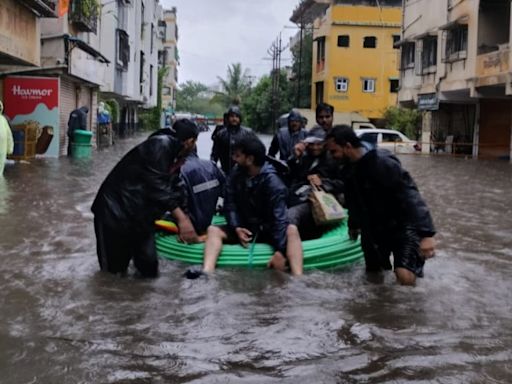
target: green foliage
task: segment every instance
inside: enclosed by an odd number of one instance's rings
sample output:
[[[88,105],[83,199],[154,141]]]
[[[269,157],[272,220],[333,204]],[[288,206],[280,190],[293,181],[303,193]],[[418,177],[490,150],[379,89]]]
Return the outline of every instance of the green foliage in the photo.
[[[105,107],[108,111],[111,117],[112,124],[113,123],[117,123],[119,118],[119,106],[118,102],[114,99],[106,99],[108,100],[103,100],[105,103]]]
[[[157,106],[146,110],[139,111],[139,120],[142,124],[143,129],[148,130],[158,130],[161,126],[162,104],[162,99],[161,92],[162,94],[163,81],[168,71],[168,67],[164,67],[159,69],[158,73],[157,90]]]
[[[299,44],[295,45],[291,50],[293,58],[292,70],[294,77],[290,85],[291,91],[295,97],[293,100],[294,106],[298,108],[310,108],[311,102],[311,90],[312,68],[313,40],[312,30],[303,29],[302,53]],[[299,83],[299,74],[300,76],[300,81]],[[300,90],[298,87],[300,83]]]
[[[199,82],[195,82],[190,80],[185,83],[180,85],[177,91],[176,100],[176,110],[179,111],[189,112],[193,112],[194,105],[198,99],[201,99],[201,94],[208,90],[207,86]]]
[[[219,81],[223,90],[220,92],[216,92],[215,96],[212,98],[212,102],[219,104],[227,108],[233,104],[240,105],[244,99],[249,93],[251,89],[251,78],[247,69],[243,70],[241,64],[242,63],[235,63],[228,66],[227,76],[225,80],[218,76]]]
[[[287,79],[286,74],[283,70],[280,74],[279,85],[280,83],[278,100],[272,98],[272,78],[269,76],[263,76],[244,101],[242,107],[245,123],[256,131],[263,132],[272,133],[273,121],[278,118],[281,114],[289,112],[293,105],[292,102],[293,95],[290,91],[290,84]],[[273,102],[277,101],[278,107],[275,116],[273,116]]]
[[[146,110],[140,110],[139,113],[139,121],[141,125],[144,130],[156,130],[160,128],[160,115],[156,116],[155,110],[158,110],[155,108],[157,107]]]
[[[162,94],[163,82],[169,71],[169,67],[165,66],[158,70],[157,92],[157,104],[156,109],[157,107],[158,111],[162,111]]]
[[[224,106],[218,103],[212,103],[206,93],[208,91],[208,87],[201,83],[188,80],[186,83],[180,85],[177,91],[176,106],[176,110],[182,112],[187,112],[205,115],[222,116],[224,110]]]
[[[82,0],[81,3],[81,11],[84,17],[88,19],[99,14],[100,6],[98,0]]]
[[[416,139],[419,137],[421,118],[421,114],[418,110],[396,107],[388,107],[384,112],[384,119],[386,122],[385,124],[386,128],[394,129],[400,131],[410,138],[412,139]]]

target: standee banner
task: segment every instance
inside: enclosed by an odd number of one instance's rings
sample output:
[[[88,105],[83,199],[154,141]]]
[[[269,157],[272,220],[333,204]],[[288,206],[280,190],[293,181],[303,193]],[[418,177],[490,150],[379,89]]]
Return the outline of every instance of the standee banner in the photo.
[[[59,79],[46,77],[8,77],[4,79],[4,102],[5,114],[9,119],[14,130],[19,129],[25,126],[35,127],[37,131],[36,136],[37,142],[38,154],[43,154],[47,156],[58,157],[59,153]]]

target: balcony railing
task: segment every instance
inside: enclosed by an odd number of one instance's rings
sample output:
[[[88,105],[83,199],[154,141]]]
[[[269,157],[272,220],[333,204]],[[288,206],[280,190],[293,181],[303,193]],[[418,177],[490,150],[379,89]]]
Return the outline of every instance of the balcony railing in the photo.
[[[22,0],[20,1],[35,12],[43,17],[57,17],[57,11],[56,13],[57,4],[57,0]]]
[[[510,67],[509,60],[510,48],[506,48],[502,49],[477,56],[477,61],[476,65],[477,71],[477,76],[482,77],[493,76],[506,73],[508,72]]]
[[[98,14],[99,6],[98,0],[73,0],[71,4],[70,11],[70,20],[80,31],[87,32],[91,32],[96,33],[97,27]]]

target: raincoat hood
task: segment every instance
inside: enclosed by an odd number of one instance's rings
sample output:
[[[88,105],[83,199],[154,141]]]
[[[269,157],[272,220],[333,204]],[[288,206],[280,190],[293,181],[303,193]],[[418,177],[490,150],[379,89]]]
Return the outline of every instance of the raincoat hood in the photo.
[[[239,107],[235,105],[234,105],[230,107],[227,112],[227,116],[230,116],[228,115],[233,114],[239,117],[240,119],[240,124],[242,121],[242,116],[241,111]]]
[[[299,112],[292,110],[289,114],[287,119],[288,121],[288,123],[292,121],[298,121],[302,122],[303,121],[303,117],[302,116]]]

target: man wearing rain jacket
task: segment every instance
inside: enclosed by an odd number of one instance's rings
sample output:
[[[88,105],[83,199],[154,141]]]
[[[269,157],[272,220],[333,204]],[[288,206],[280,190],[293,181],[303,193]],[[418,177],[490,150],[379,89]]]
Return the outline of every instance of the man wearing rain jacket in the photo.
[[[232,106],[227,110],[226,124],[222,127],[212,136],[213,144],[211,155],[211,160],[216,164],[220,159],[221,167],[226,176],[228,176],[234,164],[232,157],[232,148],[235,143],[242,138],[254,134],[250,128],[241,126],[242,117],[240,109],[238,106]]]
[[[183,198],[179,182],[179,171],[183,157],[193,150],[198,134],[197,126],[189,120],[179,120],[174,125],[173,135],[159,134],[150,137],[127,153],[112,170],[102,184],[92,206],[97,244],[98,259],[101,269],[113,273],[125,273],[132,258],[139,273],[144,277],[156,277],[158,273],[158,263],[154,238],[154,222],[166,211],[178,211]],[[180,232],[190,230],[185,222],[180,222],[181,216],[177,216]]]
[[[228,178],[225,195],[224,209],[227,222],[227,226],[209,226],[207,233],[204,254],[203,272],[210,273],[215,269],[216,262],[221,250],[223,242],[239,243],[246,247],[253,241],[268,243],[274,248],[274,253],[268,262],[268,266],[280,270],[284,270],[288,260],[292,275],[301,275],[303,271],[303,261],[302,246],[297,227],[288,223],[286,203],[287,189],[274,168],[266,159],[264,144],[255,136],[250,136],[237,141],[233,147],[233,154],[236,164]],[[200,274],[189,273],[186,277],[195,278]]]
[[[280,128],[278,132],[275,135],[272,141],[268,152],[269,156],[275,157],[275,156],[279,151],[279,159],[281,160],[288,161],[293,155],[295,145],[305,139],[307,135],[307,131],[303,127],[303,123],[304,119],[299,112],[292,110],[288,115],[287,122],[287,126]]]
[[[3,115],[3,104],[0,100],[0,177],[2,177],[4,169],[5,163],[6,158],[8,154],[13,154],[14,144],[12,132],[6,118]]]

